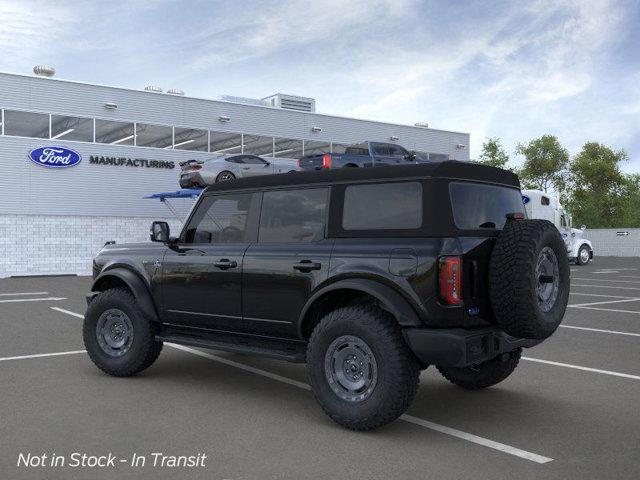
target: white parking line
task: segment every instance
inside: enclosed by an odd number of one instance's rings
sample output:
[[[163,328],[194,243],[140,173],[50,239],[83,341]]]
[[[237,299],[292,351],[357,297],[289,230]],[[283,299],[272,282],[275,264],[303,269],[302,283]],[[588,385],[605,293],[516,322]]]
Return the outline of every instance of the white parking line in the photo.
[[[630,336],[635,336],[640,337],[640,333],[625,332],[617,331],[602,329],[583,327],[568,325],[560,325],[561,328],[566,328],[580,330],[595,332],[613,334],[623,335]]]
[[[628,299],[635,298],[637,297],[620,296],[616,295],[602,294],[589,293],[577,292],[570,291],[570,295],[592,296],[597,297],[613,298]]]
[[[573,307],[575,308],[587,306],[614,303],[632,302],[640,300],[640,298],[638,298],[630,297],[632,298],[614,300],[595,302],[579,304],[568,305],[568,307]]]
[[[541,464],[550,462],[554,459],[520,449],[488,439],[442,425],[405,414],[400,417],[401,420],[436,431],[480,445]],[[204,352],[188,347],[171,343],[167,343],[167,345],[176,349],[183,351],[256,374],[290,385],[307,390],[311,389],[308,384],[237,362],[220,357],[216,355]]]
[[[618,275],[619,278],[629,278],[640,279],[640,276],[626,275]]]
[[[575,287],[581,287],[602,288],[607,288],[621,290],[640,290],[640,288],[638,287],[624,287],[620,286],[602,285],[585,285],[573,284],[570,286]]]
[[[0,361],[20,360],[27,359],[60,356],[77,354],[86,353],[86,350],[78,350],[76,351],[56,352],[52,353],[38,354],[18,356],[8,357],[4,357],[0,358]]]
[[[640,311],[625,310],[617,309],[610,309],[597,307],[583,306],[575,306],[574,308],[595,310],[619,313],[638,314],[640,314]]]
[[[50,293],[46,292],[22,292],[18,293],[0,293],[0,296],[14,296],[33,295],[47,295]]]
[[[584,278],[575,277],[571,278],[574,280],[599,281],[604,282],[623,283],[640,284],[640,281],[628,280],[619,280],[607,279],[599,278],[595,279],[591,278]]]
[[[598,369],[576,365],[558,362],[539,359],[528,357],[521,357],[523,360],[550,365],[563,367],[585,371],[604,374],[636,380],[640,380],[640,376],[623,373],[612,371]]]
[[[67,310],[57,307],[49,307],[53,310],[73,316],[79,318],[84,318],[84,316],[80,314]]]
[[[66,300],[66,298],[62,297],[44,297],[44,298],[14,299],[6,299],[0,300],[0,303],[12,303],[25,302],[48,301],[55,301]]]

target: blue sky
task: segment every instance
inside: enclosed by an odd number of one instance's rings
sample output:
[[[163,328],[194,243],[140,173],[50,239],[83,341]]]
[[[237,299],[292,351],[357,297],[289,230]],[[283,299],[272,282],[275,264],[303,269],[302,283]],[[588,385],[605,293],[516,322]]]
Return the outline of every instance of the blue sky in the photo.
[[[54,64],[60,78],[137,88],[150,84],[184,89],[189,95],[213,98],[221,94],[260,97],[279,92],[315,97],[319,112],[410,124],[424,120],[434,128],[471,132],[471,157],[477,156],[485,136],[499,136],[512,156],[516,144],[546,133],[556,134],[573,155],[584,142],[594,140],[628,152],[630,159],[622,169],[640,173],[640,28],[640,0],[512,1],[319,0],[313,1],[185,1],[166,0],[69,2],[0,0],[0,71],[30,73],[34,64]]]

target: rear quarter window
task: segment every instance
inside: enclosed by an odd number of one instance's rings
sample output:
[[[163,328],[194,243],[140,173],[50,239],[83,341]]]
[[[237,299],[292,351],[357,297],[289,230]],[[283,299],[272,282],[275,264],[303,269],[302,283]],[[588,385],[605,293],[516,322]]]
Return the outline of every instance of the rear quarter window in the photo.
[[[399,182],[395,183],[351,185],[345,189],[342,223],[342,229],[347,230],[385,230],[416,229],[422,226],[423,213],[422,186],[419,182]]]
[[[457,228],[464,230],[493,229],[502,229],[506,221],[506,213],[524,212],[524,208],[521,193],[518,189],[493,185],[459,182],[452,182],[449,187],[451,202],[455,224]]]

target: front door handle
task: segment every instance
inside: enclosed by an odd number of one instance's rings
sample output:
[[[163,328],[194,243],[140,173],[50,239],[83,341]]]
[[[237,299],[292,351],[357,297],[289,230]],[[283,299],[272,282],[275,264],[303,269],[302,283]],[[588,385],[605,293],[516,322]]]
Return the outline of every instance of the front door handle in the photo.
[[[214,266],[220,269],[224,270],[237,267],[237,262],[235,261],[231,261],[227,259],[221,259],[218,261],[214,262]]]
[[[307,272],[313,270],[320,270],[321,268],[321,264],[316,262],[312,262],[309,260],[303,260],[293,265],[293,269],[303,272]]]

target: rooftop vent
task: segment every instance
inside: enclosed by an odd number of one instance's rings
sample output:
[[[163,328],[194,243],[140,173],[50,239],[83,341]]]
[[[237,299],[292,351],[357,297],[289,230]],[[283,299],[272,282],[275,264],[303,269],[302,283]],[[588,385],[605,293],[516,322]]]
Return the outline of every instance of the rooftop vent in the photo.
[[[222,95],[218,97],[218,101],[219,100],[227,102],[244,104],[249,105],[264,106],[268,106],[271,104],[264,100],[245,97],[234,96],[228,95]]]
[[[168,91],[167,89],[167,94],[180,96],[184,96],[185,94],[186,93],[182,90],[178,89],[169,89]]]
[[[50,78],[54,76],[55,74],[55,68],[51,66],[43,65],[38,65],[33,68],[33,73],[37,76]]]
[[[305,112],[315,112],[315,99],[307,97],[302,97],[278,93],[263,99],[268,102],[268,105],[279,108]]]
[[[144,90],[149,92],[162,93],[162,91],[163,91],[161,87],[152,85],[149,85],[144,87]]]
[[[418,122],[414,124],[417,127],[425,128],[429,128],[429,126],[427,122]]]

